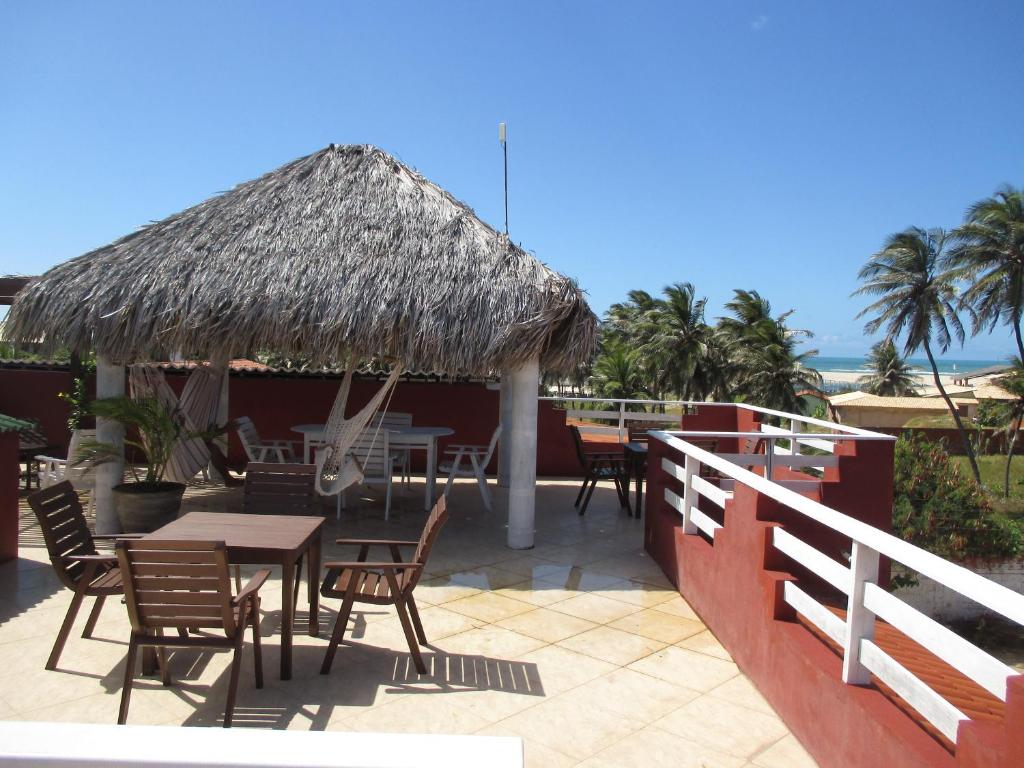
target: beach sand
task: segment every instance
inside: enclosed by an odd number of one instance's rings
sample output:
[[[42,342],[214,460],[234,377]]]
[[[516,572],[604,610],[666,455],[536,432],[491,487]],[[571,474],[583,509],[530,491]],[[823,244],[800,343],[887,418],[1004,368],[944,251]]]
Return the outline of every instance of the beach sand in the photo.
[[[825,382],[832,382],[845,384],[856,385],[858,379],[868,372],[834,371],[820,371]],[[917,385],[921,387],[930,387],[934,386],[933,375],[929,372],[914,375],[917,381]],[[954,374],[940,374],[940,379],[943,385],[953,385]]]

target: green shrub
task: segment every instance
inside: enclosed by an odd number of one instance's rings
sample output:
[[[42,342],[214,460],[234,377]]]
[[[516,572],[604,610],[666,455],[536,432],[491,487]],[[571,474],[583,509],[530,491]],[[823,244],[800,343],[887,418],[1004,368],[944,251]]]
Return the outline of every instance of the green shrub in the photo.
[[[959,466],[951,460],[942,444],[930,442],[919,435],[905,435],[897,441],[895,448],[893,527],[895,534],[907,541],[941,556],[957,560],[969,558],[998,559],[1016,556],[1024,550],[1024,535],[1019,524],[994,510],[983,488],[960,472]]]

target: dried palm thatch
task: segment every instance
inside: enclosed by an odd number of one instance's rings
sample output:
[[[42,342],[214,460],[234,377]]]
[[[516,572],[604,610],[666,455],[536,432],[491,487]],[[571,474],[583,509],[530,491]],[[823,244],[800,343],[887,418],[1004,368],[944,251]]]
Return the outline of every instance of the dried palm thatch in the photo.
[[[330,146],[112,243],[52,268],[17,295],[3,334],[16,342],[43,341],[48,347],[93,348],[113,360],[127,362],[157,358],[174,349],[211,358],[235,356],[257,349],[310,356],[317,362],[343,361],[348,355],[402,360],[408,368],[476,375],[515,367],[538,355],[545,370],[567,371],[590,355],[597,322],[578,287],[514,245],[475,216],[467,206],[375,146]]]

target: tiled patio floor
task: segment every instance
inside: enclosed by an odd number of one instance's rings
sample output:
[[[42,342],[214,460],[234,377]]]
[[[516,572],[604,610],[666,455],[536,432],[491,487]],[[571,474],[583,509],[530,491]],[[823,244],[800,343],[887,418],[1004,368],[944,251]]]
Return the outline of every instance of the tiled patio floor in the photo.
[[[600,489],[582,520],[572,507],[576,484],[543,480],[538,487],[537,548],[522,553],[504,547],[504,494],[498,491],[493,514],[482,510],[474,483],[460,483],[450,496],[451,520],[443,531],[416,596],[430,645],[424,654],[431,674],[417,676],[394,611],[356,605],[352,627],[328,677],[318,672],[338,603],[321,605],[321,638],[308,637],[299,628],[307,613],[298,612],[293,680],[279,681],[280,580],[270,580],[262,591],[266,688],[253,686],[251,646],[247,645],[235,719],[237,727],[522,735],[529,766],[809,766],[814,764],[772,710],[641,549],[641,522],[625,517],[609,487]],[[108,603],[93,640],[80,639],[84,609],[56,672],[42,667],[71,596],[54,576],[30,513],[23,513],[20,559],[0,566],[0,719],[115,723],[129,626],[123,606]],[[171,655],[172,688],[146,678],[133,693],[129,723],[218,726],[224,701],[229,653],[178,650]],[[398,494],[390,523],[383,523],[380,501],[364,500],[337,525],[329,514],[324,559],[346,554],[332,542],[336,535],[417,538],[422,524],[422,483]],[[240,492],[198,487],[186,495],[185,509],[240,511]]]

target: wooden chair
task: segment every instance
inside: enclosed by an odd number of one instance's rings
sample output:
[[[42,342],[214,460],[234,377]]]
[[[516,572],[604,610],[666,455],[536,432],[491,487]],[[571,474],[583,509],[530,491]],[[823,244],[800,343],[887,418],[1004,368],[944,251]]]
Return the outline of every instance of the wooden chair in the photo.
[[[61,582],[74,593],[72,600],[45,666],[47,670],[56,669],[61,654],[82,603],[88,596],[96,598],[82,635],[86,639],[91,638],[106,597],[123,595],[121,575],[114,555],[98,554],[94,540],[115,537],[94,535],[89,531],[78,495],[70,482],[66,480],[30,494],[27,499],[38,520],[51,561]]]
[[[310,464],[250,463],[246,469],[243,494],[243,512],[251,514],[297,515],[308,516],[319,515],[319,498],[315,488],[316,474],[316,465]],[[303,558],[301,554],[296,563],[296,572],[294,582],[294,601],[297,602]],[[240,590],[240,568],[236,566],[236,589]],[[311,583],[308,588],[314,589]]]
[[[579,428],[575,425],[569,425],[579,461],[584,470],[584,479],[574,505],[579,508],[579,515],[584,514],[599,480],[613,480],[621,506],[628,509],[628,490],[625,486],[626,468],[626,460],[620,447],[617,451],[593,452],[585,450]]]
[[[444,451],[450,458],[439,465],[439,473],[448,473],[448,477],[443,495],[448,496],[455,477],[475,477],[485,508],[488,512],[492,511],[491,497],[487,484],[485,470],[492,457],[500,436],[502,427],[500,423],[495,430],[488,445],[469,445],[457,444],[451,446]],[[463,460],[468,461],[468,466],[463,466]]]
[[[230,727],[235,703],[245,628],[252,627],[256,688],[262,688],[263,681],[259,623],[259,590],[270,574],[269,570],[259,570],[236,595],[232,597],[226,548],[223,541],[163,541],[141,539],[117,541],[116,551],[124,581],[124,591],[132,628],[127,656],[118,723],[126,724],[138,648],[156,648],[163,685],[170,685],[171,681],[165,649],[187,647],[224,647],[234,649],[223,726]],[[163,637],[164,628],[177,628],[178,637]],[[188,634],[196,630],[221,630],[222,636],[206,632],[201,635]]]
[[[379,605],[395,605],[416,668],[422,675],[427,673],[417,642],[425,646],[427,641],[413,596],[413,592],[422,574],[432,548],[442,527],[448,518],[446,499],[443,495],[436,503],[430,514],[418,541],[355,539],[338,539],[337,544],[358,545],[360,550],[356,561],[332,561],[325,564],[327,573],[320,592],[326,598],[341,598],[342,603],[321,669],[321,674],[329,674],[337,648],[343,637],[353,604],[357,602]],[[392,561],[366,561],[372,546],[388,547]],[[411,560],[406,562],[402,560],[400,547],[416,547]]]
[[[265,440],[261,439],[252,420],[248,417],[243,416],[233,420],[233,425],[249,461],[254,462],[264,462],[293,463],[300,461],[295,448],[299,441],[279,440]]]

